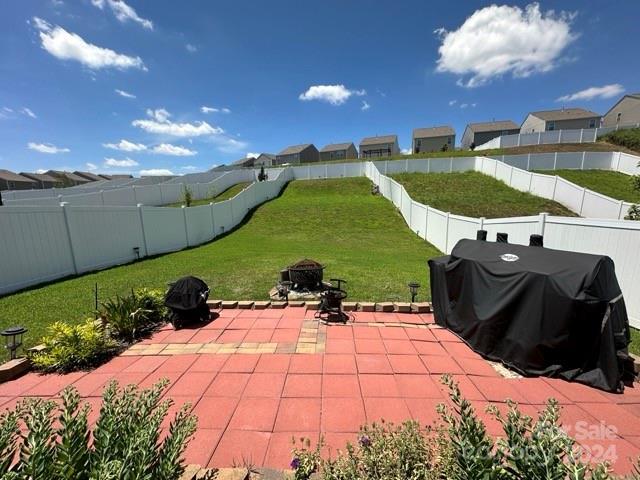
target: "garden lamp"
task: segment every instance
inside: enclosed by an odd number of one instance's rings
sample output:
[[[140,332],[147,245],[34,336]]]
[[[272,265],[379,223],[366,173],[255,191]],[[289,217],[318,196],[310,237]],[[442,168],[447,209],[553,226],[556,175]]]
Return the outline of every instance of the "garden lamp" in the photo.
[[[23,334],[27,332],[27,329],[21,326],[14,326],[6,329],[0,332],[1,336],[5,337],[5,347],[10,353],[10,359],[12,360],[16,358],[16,352],[18,348],[22,345],[23,341]]]
[[[289,281],[281,281],[280,284],[282,288],[282,292],[284,295],[287,302],[288,302],[289,298],[288,299],[289,292],[293,285],[293,282]]]
[[[413,281],[408,284],[408,285],[411,295],[411,302],[415,302],[415,301],[417,294],[418,289],[420,286],[420,284],[414,281]]]

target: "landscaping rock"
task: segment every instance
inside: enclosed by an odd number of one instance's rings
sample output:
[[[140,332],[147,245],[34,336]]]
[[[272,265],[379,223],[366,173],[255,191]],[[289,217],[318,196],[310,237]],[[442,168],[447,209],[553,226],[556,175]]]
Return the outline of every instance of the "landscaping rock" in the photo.
[[[208,299],[207,304],[210,309],[217,309],[221,308],[222,300],[209,300]]]
[[[239,301],[238,304],[238,308],[241,309],[250,309],[253,307],[254,303],[253,301]]]
[[[396,303],[395,304],[395,311],[399,312],[400,313],[410,313],[411,311],[411,303],[405,302],[398,302]]]
[[[288,304],[291,307],[304,307],[305,305],[305,301],[295,300],[293,301],[289,301]]]
[[[245,468],[219,468],[215,477],[216,480],[245,480],[249,478],[249,471]]]
[[[416,302],[411,304],[411,310],[416,313],[430,313],[431,311],[431,304],[427,302]]]
[[[372,302],[360,302],[359,305],[361,309],[361,311],[366,312],[374,312],[376,304]]]
[[[238,303],[237,301],[222,301],[221,303],[221,307],[224,309],[233,309],[237,307]]]
[[[285,301],[272,301],[270,305],[272,309],[283,309],[287,306],[287,302]]]
[[[394,308],[394,304],[391,302],[382,302],[380,303],[376,303],[376,311],[387,312],[393,312]]]
[[[256,301],[253,306],[255,310],[262,310],[268,308],[271,303],[272,302],[266,301]]]
[[[318,310],[320,306],[320,302],[318,301],[306,301],[306,306],[308,310]]]
[[[14,359],[0,365],[0,383],[16,378],[23,375],[28,372],[31,368],[31,364],[30,360],[25,357]]]
[[[353,311],[357,310],[358,304],[357,302],[343,302],[342,305],[342,307],[344,311]]]

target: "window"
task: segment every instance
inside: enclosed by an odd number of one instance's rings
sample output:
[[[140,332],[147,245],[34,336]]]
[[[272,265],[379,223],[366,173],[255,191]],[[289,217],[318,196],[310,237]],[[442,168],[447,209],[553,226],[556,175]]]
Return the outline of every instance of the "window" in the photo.
[[[450,137],[448,137],[448,139],[447,143],[450,145],[452,141],[452,138]]]
[[[621,119],[621,113],[619,113],[621,112],[617,113],[616,122],[617,123],[619,123]]]
[[[552,131],[555,130],[555,122],[553,121],[549,121],[547,125],[547,129],[548,131]]]
[[[589,128],[595,128],[595,119],[590,119],[589,124]]]

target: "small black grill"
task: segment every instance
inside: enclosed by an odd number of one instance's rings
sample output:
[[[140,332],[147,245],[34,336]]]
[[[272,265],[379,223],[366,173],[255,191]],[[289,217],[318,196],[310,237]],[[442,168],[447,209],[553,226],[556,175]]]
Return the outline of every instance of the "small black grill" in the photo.
[[[324,289],[320,295],[321,300],[319,308],[314,317],[327,321],[336,321],[345,322],[348,318],[342,309],[342,301],[347,298],[347,293],[342,287],[342,283],[346,284],[347,282],[341,279],[331,279],[332,285],[324,284]],[[338,286],[333,286],[334,281]]]

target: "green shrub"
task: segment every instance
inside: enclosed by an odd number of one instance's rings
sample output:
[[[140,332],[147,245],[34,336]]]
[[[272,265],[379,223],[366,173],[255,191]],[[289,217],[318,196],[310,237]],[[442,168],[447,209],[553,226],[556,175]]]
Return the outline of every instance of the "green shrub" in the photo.
[[[147,333],[154,328],[167,317],[167,310],[164,306],[164,294],[157,290],[139,289],[124,297],[117,295],[114,299],[110,299],[102,303],[101,316],[107,323],[111,333],[116,339],[128,342],[132,341]]]
[[[42,351],[31,354],[32,363],[37,369],[45,371],[58,371],[63,372],[91,367],[99,363],[110,355],[114,350],[115,344],[106,334],[101,324],[93,319],[88,319],[81,324],[73,325],[62,322],[57,322],[48,327],[48,335],[42,340],[46,348]]]
[[[626,129],[614,131],[600,137],[600,139],[614,144],[623,146],[632,150],[640,151],[640,128],[635,128],[631,129]]]
[[[160,323],[166,320],[168,316],[168,310],[164,304],[164,298],[165,294],[160,290],[154,289],[142,288],[134,291],[133,295],[135,295],[139,303],[140,307],[150,312],[148,316],[149,320],[154,323]]]
[[[186,207],[190,207],[192,205],[193,201],[193,194],[189,186],[185,185],[184,184],[183,193],[183,200]]]
[[[139,391],[134,385],[120,390],[114,381],[105,390],[99,418],[92,433],[88,427],[89,404],[81,406],[78,392],[73,387],[63,390],[61,406],[51,400],[33,399],[24,400],[13,410],[0,414],[0,478],[21,480],[34,479],[58,480],[137,479],[177,480],[184,470],[182,455],[196,427],[196,418],[189,414],[186,405],[175,415],[166,437],[161,441],[161,424],[171,404],[170,400],[161,401],[161,396],[168,383],[166,379],[148,390]],[[25,427],[22,433],[19,427],[22,422]]]
[[[418,422],[408,421],[397,427],[385,423],[362,427],[355,445],[348,444],[344,452],[340,452],[335,459],[323,460],[320,454],[321,445],[311,450],[308,443],[302,448],[294,448],[292,465],[296,479],[308,479],[315,471],[325,480],[390,479],[433,480],[438,479],[469,480],[518,480],[523,479],[568,480],[604,480],[612,478],[606,464],[591,465],[581,461],[575,442],[559,425],[559,408],[556,400],[551,399],[536,421],[521,413],[513,402],[508,402],[508,411],[504,416],[494,406],[487,409],[502,425],[504,434],[497,440],[488,435],[484,424],[477,416],[470,402],[463,397],[458,386],[447,375],[442,380],[450,389],[450,407],[441,405],[437,408],[443,421],[422,431]],[[635,472],[640,475],[640,463]]]

